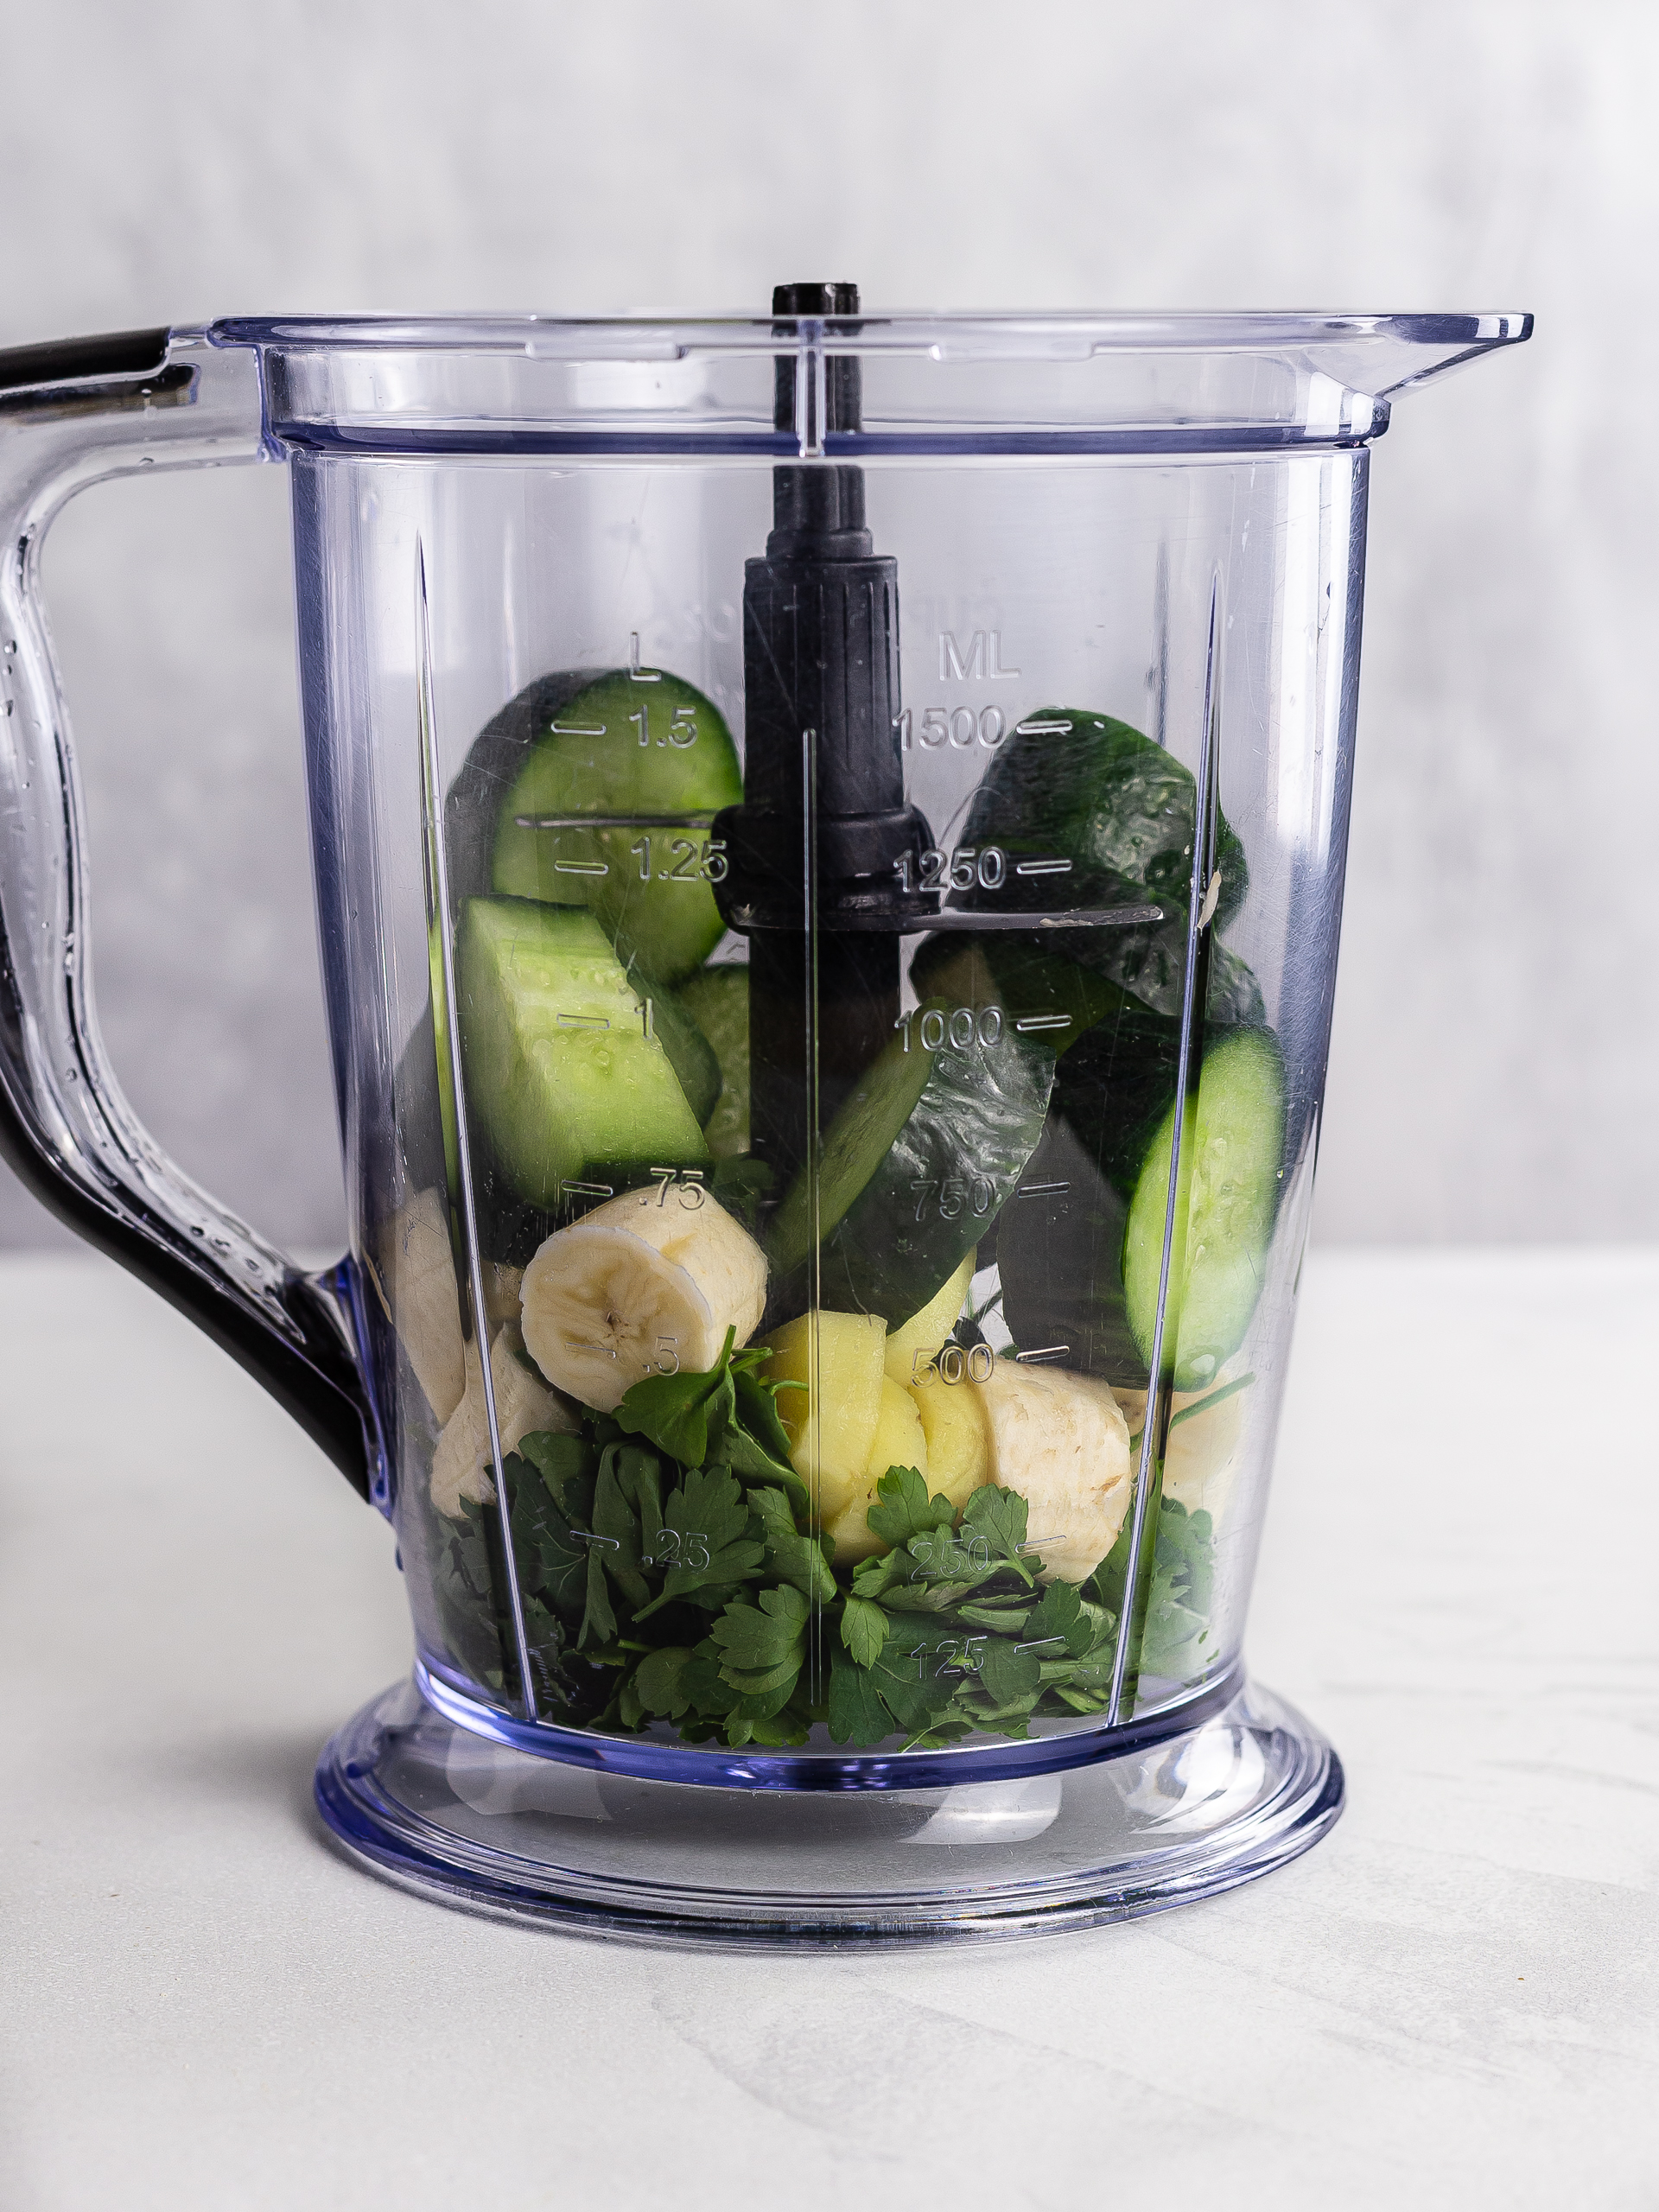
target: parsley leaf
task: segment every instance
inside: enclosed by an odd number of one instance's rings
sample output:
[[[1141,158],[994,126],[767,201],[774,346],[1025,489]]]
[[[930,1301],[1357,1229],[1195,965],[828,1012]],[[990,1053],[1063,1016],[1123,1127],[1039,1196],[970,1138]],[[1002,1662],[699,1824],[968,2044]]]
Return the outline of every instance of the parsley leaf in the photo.
[[[690,1709],[692,1700],[685,1679],[694,1653],[685,1647],[667,1646],[653,1650],[639,1661],[632,1680],[645,1711],[658,1717],[677,1719]]]
[[[957,1510],[942,1495],[929,1498],[926,1484],[916,1468],[893,1466],[880,1479],[877,1485],[878,1503],[869,1507],[866,1518],[872,1533],[895,1548],[905,1545],[912,1536],[954,1526]]]
[[[721,1651],[721,1672],[727,1681],[742,1688],[760,1686],[744,1678],[772,1675],[791,1664],[797,1672],[804,1655],[804,1633],[810,1609],[807,1599],[797,1590],[785,1586],[761,1592],[758,1605],[738,1603],[728,1605],[709,1633]]]
[[[874,1746],[893,1732],[894,1722],[869,1673],[839,1651],[832,1655],[828,1719],[829,1731],[834,1741],[862,1750]]]
[[[658,1467],[654,1457],[631,1446],[612,1444],[602,1453],[594,1493],[592,1548],[631,1606],[636,1610],[647,1603],[652,1594],[641,1572],[640,1521],[634,1500],[643,1491],[650,1501],[652,1521],[659,1527],[661,1518],[654,1504]]]
[[[857,1667],[867,1669],[874,1664],[886,1641],[888,1618],[880,1605],[870,1600],[853,1594],[845,1600],[841,1627],[842,1643]]]
[[[963,1511],[963,1534],[982,1537],[995,1557],[1009,1561],[1029,1580],[1040,1562],[1026,1560],[1021,1555],[1021,1548],[1027,1541],[1028,1517],[1026,1500],[1017,1493],[988,1484],[974,1492]]]
[[[765,1544],[749,1539],[750,1511],[738,1484],[722,1468],[690,1469],[664,1501],[659,1562],[669,1564],[661,1594],[638,1610],[635,1622],[643,1621],[664,1605],[680,1598],[706,1596],[753,1577],[764,1561]]]
[[[782,1491],[768,1488],[749,1491],[747,1503],[765,1532],[766,1567],[784,1583],[792,1586],[810,1599],[816,1597],[828,1605],[838,1595],[834,1575],[826,1557],[823,1540],[798,1532],[790,1503]]]
[[[734,1332],[728,1328],[723,1350],[712,1370],[647,1376],[628,1389],[613,1417],[625,1432],[645,1436],[650,1443],[688,1468],[700,1468],[735,1418],[736,1398],[729,1365]]]

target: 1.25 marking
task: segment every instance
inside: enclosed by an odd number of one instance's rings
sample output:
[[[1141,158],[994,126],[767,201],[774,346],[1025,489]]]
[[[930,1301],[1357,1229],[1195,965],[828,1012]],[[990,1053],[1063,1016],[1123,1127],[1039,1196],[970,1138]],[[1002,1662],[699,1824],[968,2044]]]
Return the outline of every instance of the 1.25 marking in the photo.
[[[670,842],[669,850],[677,856],[671,867],[658,866],[654,873],[656,880],[714,883],[724,880],[729,871],[726,840],[676,837]],[[645,883],[653,880],[652,838],[647,835],[638,838],[628,849],[638,862],[639,880]]]

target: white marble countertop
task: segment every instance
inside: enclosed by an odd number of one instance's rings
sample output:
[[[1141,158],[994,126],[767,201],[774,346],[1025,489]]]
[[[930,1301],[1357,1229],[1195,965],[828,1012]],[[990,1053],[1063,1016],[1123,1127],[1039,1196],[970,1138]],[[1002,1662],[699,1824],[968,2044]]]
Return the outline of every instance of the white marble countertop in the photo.
[[[1229,1896],[1077,1936],[925,1954],[721,1957],[613,1946],[465,1917],[381,1885],[326,1848],[309,1802],[312,1761],[330,1729],[409,1662],[409,1640],[390,1534],[248,1379],[152,1297],[93,1259],[0,1262],[4,1433],[0,1446],[0,1675],[5,1738],[0,2196],[5,2212],[588,2207],[1055,2208],[1199,2201],[1252,2208],[1650,2207],[1659,2201],[1659,1455],[1653,1442],[1659,1254],[1318,1254],[1311,1262],[1251,1635],[1252,1665],[1330,1731],[1348,1767],[1350,1807],[1332,1838],[1292,1867]]]

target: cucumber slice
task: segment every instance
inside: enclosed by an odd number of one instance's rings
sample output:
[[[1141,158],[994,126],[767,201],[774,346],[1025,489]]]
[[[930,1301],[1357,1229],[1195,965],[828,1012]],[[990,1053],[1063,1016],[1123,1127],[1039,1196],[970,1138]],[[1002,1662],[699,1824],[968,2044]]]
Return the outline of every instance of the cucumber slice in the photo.
[[[1005,1036],[991,1045],[950,1043],[950,1006],[928,1001],[865,1073],[825,1134],[817,1180],[817,1225],[821,1242],[821,1303],[830,1308],[880,1314],[896,1330],[922,1309],[950,1278],[1009,1198],[1039,1141],[1053,1079],[1053,1058]],[[803,1173],[786,1192],[772,1224],[770,1250],[779,1276],[798,1286],[807,1269],[814,1225],[809,1177]]]
[[[653,1167],[709,1165],[708,1148],[659,1037],[646,1033],[643,996],[632,988],[596,920],[585,911],[516,901],[472,899],[463,907],[457,968],[468,1103],[517,1197],[536,1208],[555,1208],[564,1180],[588,1181],[600,1166],[640,1179]]]
[[[1181,1144],[1192,1173],[1185,1224],[1179,1218],[1169,1279],[1174,1350],[1166,1349],[1165,1365],[1179,1391],[1205,1389],[1245,1336],[1259,1296],[1281,1181],[1285,1113],[1284,1065],[1275,1040],[1263,1029],[1234,1032],[1205,1052],[1196,1106],[1186,1105]],[[1129,1207],[1123,1250],[1123,1281],[1129,1322],[1143,1358],[1151,1360],[1176,1113],[1173,1102],[1146,1151]]]
[[[1054,1115],[1021,1185],[1037,1197],[1021,1198],[1003,1216],[997,1246],[1005,1321],[1021,1350],[1066,1346],[1065,1363],[1121,1385],[1146,1386],[1161,1266],[1179,1058],[1178,1025],[1142,1012],[1103,1025],[1059,1064]],[[1192,1169],[1186,1236],[1173,1253],[1163,1363],[1179,1390],[1200,1389],[1242,1341],[1255,1311],[1277,1207],[1284,1132],[1284,1076],[1279,1048],[1270,1032],[1262,1029],[1211,1033],[1201,1075],[1196,1125],[1190,1109],[1183,1142]]]
[[[677,995],[715,1055],[720,1079],[718,1100],[703,1123],[710,1151],[717,1160],[747,1154],[750,1142],[749,995],[747,968],[741,965],[723,965],[703,969],[683,984]]]
[[[671,985],[694,973],[724,932],[710,884],[723,874],[724,855],[710,842],[709,823],[658,824],[631,820],[597,829],[521,827],[518,817],[711,816],[742,797],[741,773],[730,732],[715,705],[690,684],[662,671],[607,674],[545,714],[496,815],[491,887],[496,893],[592,909],[610,938],[625,939],[646,976]]]
[[[1046,708],[1024,720],[979,788],[963,833],[964,845],[1002,853],[1007,872],[995,889],[953,893],[951,906],[1009,910],[1158,904],[1165,914],[1157,925],[1059,931],[1052,939],[1054,948],[1166,1015],[1179,1014],[1184,975],[1196,804],[1195,778],[1177,758],[1125,722],[1079,709]],[[1249,969],[1218,946],[1212,950],[1210,1014],[1232,1024],[1262,1020],[1262,1007]],[[1243,847],[1224,817],[1219,823],[1217,866],[1222,877],[1215,925],[1224,928],[1240,908],[1249,884]],[[1020,861],[1069,861],[1065,871],[1020,876]]]

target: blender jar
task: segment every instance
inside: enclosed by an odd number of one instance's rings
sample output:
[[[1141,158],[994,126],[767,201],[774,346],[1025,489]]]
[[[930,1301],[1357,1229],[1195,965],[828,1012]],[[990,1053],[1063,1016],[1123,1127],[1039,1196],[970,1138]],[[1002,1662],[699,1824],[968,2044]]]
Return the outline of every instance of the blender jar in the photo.
[[[1314,1729],[1243,1676],[1242,1643],[1312,1193],[1338,932],[1354,728],[1370,453],[1400,389],[1529,333],[1528,316],[931,316],[861,313],[853,287],[793,286],[763,320],[245,320],[0,356],[7,519],[3,1096],[7,1155],[50,1205],[182,1306],[270,1387],[395,1526],[417,1646],[414,1677],[344,1728],[319,1765],[318,1804],[346,1847],[391,1877],[471,1907],[672,1939],[847,1942],[1066,1925],[1147,1909],[1259,1873],[1313,1842],[1340,1810],[1341,1767]],[[36,592],[40,534],[70,492],[116,470],[238,460],[289,467],[319,924],[353,1236],[339,1267],[307,1276],[181,1176],[135,1122],[102,1060],[92,1014],[72,761]]]

